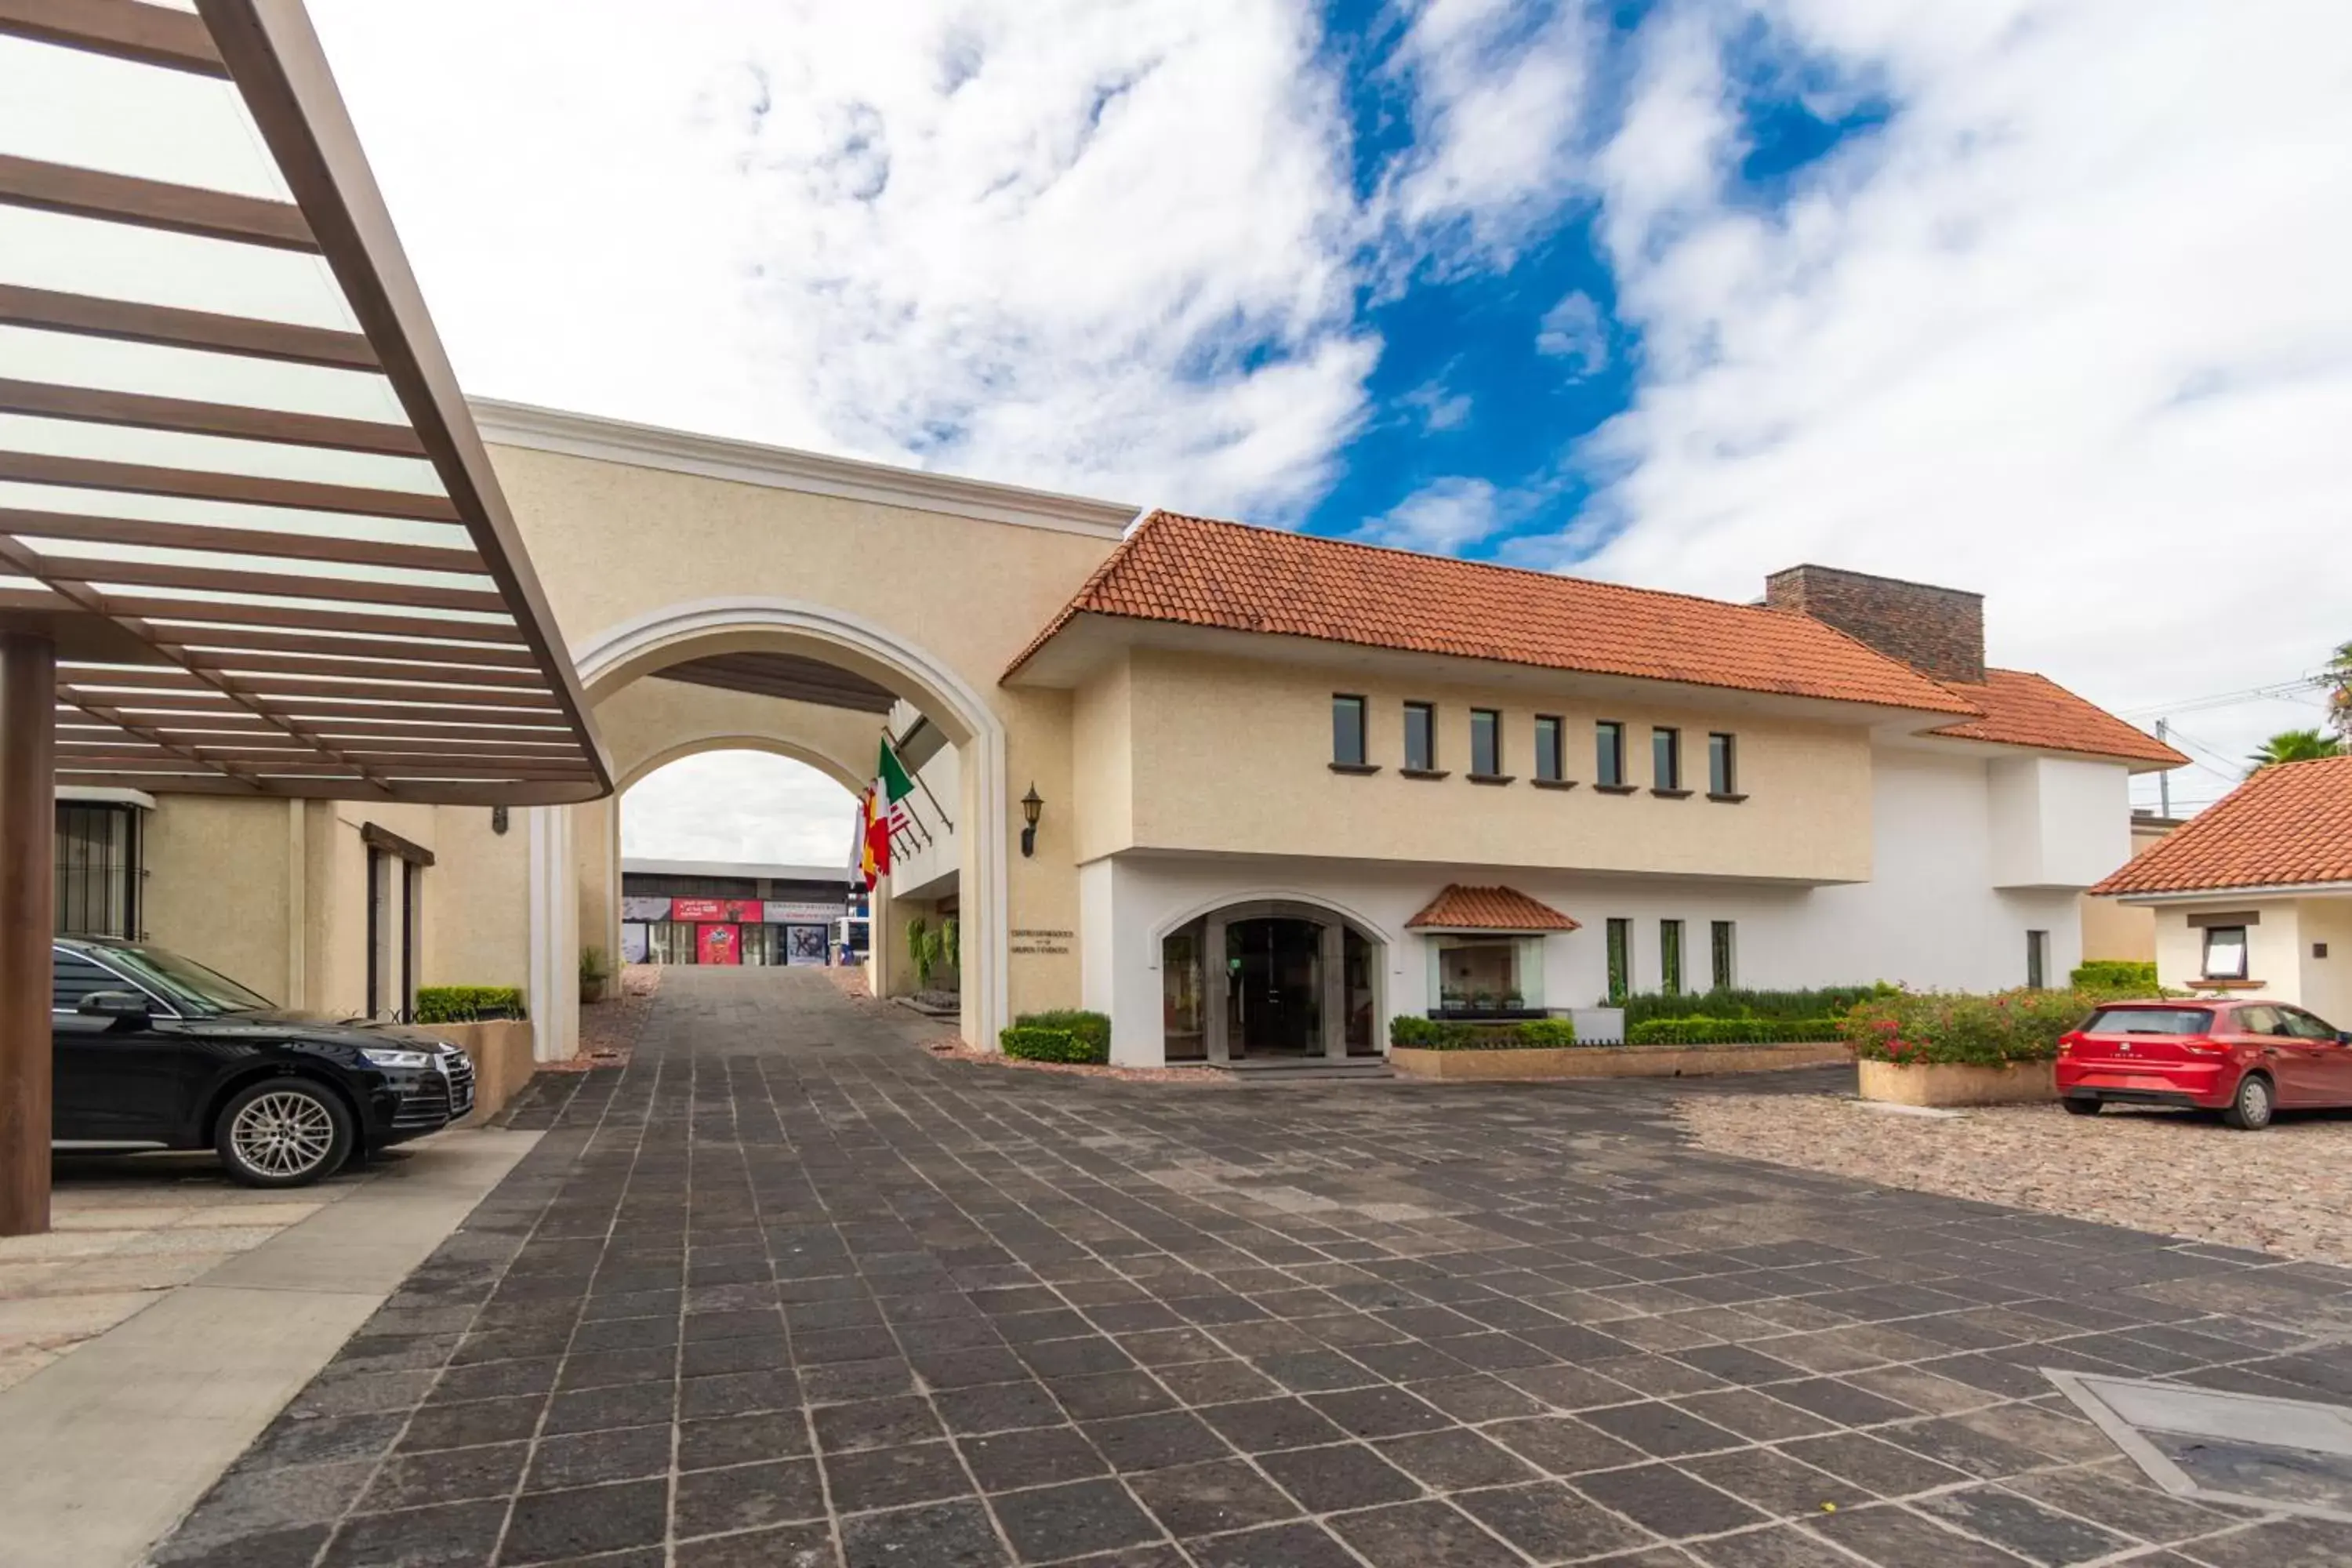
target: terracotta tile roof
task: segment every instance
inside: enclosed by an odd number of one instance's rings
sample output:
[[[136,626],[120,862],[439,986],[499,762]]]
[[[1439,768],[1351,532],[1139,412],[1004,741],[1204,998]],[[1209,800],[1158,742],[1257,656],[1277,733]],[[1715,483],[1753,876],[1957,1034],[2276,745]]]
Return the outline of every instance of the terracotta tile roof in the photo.
[[[1580,929],[1578,921],[1511,887],[1448,885],[1432,902],[1406,922],[1407,927],[1504,931],[1567,931]]]
[[[1008,677],[1081,613],[1176,623],[1573,670],[1954,714],[1975,713],[1965,698],[1821,622],[1791,613],[1156,511],[1140,523],[1006,672]]]
[[[1989,668],[1984,684],[1943,681],[1947,689],[1981,711],[1979,718],[1938,728],[1934,734],[2081,753],[2171,767],[2188,765],[2189,758],[2038,674]]]
[[[2089,890],[2095,894],[2155,893],[2352,881],[2352,755],[2268,766]]]

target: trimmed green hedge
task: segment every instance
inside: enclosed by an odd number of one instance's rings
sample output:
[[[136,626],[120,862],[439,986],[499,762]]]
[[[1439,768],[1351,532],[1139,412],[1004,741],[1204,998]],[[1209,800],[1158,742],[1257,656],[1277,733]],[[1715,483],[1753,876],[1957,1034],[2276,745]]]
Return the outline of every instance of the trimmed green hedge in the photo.
[[[1071,1009],[1024,1014],[1014,1017],[1014,1026],[1064,1031],[1075,1037],[1095,1053],[1091,1058],[1075,1058],[1107,1063],[1110,1053],[1111,1022],[1108,1016],[1100,1013]]]
[[[1566,1047],[1578,1044],[1573,1022],[1563,1018],[1531,1019],[1488,1024],[1452,1020],[1434,1020],[1413,1015],[1401,1015],[1392,1018],[1389,1035],[1391,1047],[1432,1050],[1487,1050]]]
[[[1100,1065],[1108,1062],[1108,1043],[1098,1047],[1068,1029],[1018,1023],[1001,1031],[1000,1043],[1005,1056],[1034,1061]]]
[[[1810,1021],[1840,1016],[1858,1003],[1893,994],[1896,988],[1881,983],[1788,991],[1717,989],[1696,993],[1649,993],[1629,995],[1622,1002],[1629,1036],[1637,1026],[1654,1019],[1750,1018]]]
[[[2157,966],[2154,962],[2106,960],[2085,961],[2070,973],[2071,986],[2079,991],[2105,991],[2154,995],[2159,992]]]
[[[486,985],[419,986],[415,1021],[419,1024],[467,1023],[509,1019],[520,1020],[527,1016],[522,991],[519,987]]]
[[[1726,1045],[1824,1042],[1841,1039],[1838,1019],[1827,1016],[1799,1019],[1696,1016],[1677,1018],[1652,1018],[1628,1028],[1628,1045]]]
[[[1840,1020],[1842,1034],[1858,1058],[1899,1063],[1994,1066],[2055,1059],[2059,1037],[2077,1026],[2104,998],[2099,992],[2019,989],[1988,995],[1948,993],[1903,993],[1858,1006]]]

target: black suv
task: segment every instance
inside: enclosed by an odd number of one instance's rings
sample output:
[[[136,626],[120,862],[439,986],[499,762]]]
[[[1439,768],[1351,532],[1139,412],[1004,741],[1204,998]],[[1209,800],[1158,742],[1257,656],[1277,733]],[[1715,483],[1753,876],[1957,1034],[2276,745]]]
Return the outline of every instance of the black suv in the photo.
[[[462,1050],[417,1030],[361,1020],[332,1022],[283,1009],[225,976],[170,951],[137,942],[60,938],[53,945],[53,1151],[77,1152],[215,1148],[231,1177],[252,1186],[305,1185],[380,1148],[441,1129],[470,1112],[474,1100],[474,1068]]]

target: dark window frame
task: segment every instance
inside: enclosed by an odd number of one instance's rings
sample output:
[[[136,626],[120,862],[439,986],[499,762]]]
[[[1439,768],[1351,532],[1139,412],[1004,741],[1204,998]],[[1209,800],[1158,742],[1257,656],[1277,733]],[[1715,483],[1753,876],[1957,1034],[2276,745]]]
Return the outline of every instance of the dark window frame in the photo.
[[[1743,798],[1738,788],[1737,736],[1733,732],[1713,731],[1708,736],[1709,795],[1716,799]]]
[[[1366,697],[1358,694],[1334,693],[1332,699],[1332,765],[1338,769],[1369,768],[1369,705]],[[1348,755],[1342,742],[1342,713],[1352,709],[1355,728],[1353,755]]]
[[[1625,725],[1622,721],[1596,721],[1595,736],[1596,789],[1612,790],[1631,788],[1625,777]]]
[[[1564,718],[1552,714],[1536,714],[1534,718],[1532,744],[1534,777],[1539,783],[1565,783],[1564,762]]]
[[[1403,701],[1402,772],[1429,774],[1438,770],[1437,706],[1434,702],[1420,700]],[[1416,720],[1420,721],[1423,755],[1417,759],[1414,754],[1415,727]]]
[[[1469,711],[1470,733],[1470,777],[1494,779],[1505,776],[1503,759],[1503,714],[1499,709],[1473,708]],[[1486,755],[1481,755],[1481,729],[1485,731]]]
[[[1653,726],[1653,793],[1667,795],[1688,794],[1682,786],[1682,762],[1681,731],[1678,727]]]
[[[1610,917],[1606,922],[1607,996],[1610,1005],[1621,1005],[1632,993],[1633,948],[1633,920],[1622,917]]]
[[[2251,953],[2250,927],[2243,925],[2212,925],[2204,927],[2200,955],[2200,979],[2245,981],[2251,974]],[[2215,970],[2213,961],[2214,938],[2221,933],[2235,933],[2238,957],[2235,971]]]
[[[1684,952],[1685,921],[1677,918],[1665,918],[1659,921],[1661,975],[1661,991],[1669,995],[1685,994]]]
[[[2050,945],[2050,932],[2046,929],[2030,929],[2025,933],[2027,945],[2026,983],[2027,989],[2040,990],[2048,988]]]
[[[1734,989],[1737,985],[1737,922],[1729,920],[1710,921],[1710,975],[1713,987],[1717,990]]]

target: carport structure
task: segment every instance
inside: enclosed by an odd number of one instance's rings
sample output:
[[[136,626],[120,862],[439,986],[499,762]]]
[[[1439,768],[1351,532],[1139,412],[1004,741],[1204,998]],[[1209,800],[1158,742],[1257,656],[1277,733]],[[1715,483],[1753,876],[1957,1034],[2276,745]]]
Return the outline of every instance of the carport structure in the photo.
[[[47,1226],[53,799],[56,783],[266,796],[558,807],[609,794],[612,775],[575,675],[299,0],[195,0],[193,11],[124,0],[0,0],[0,1236]]]

